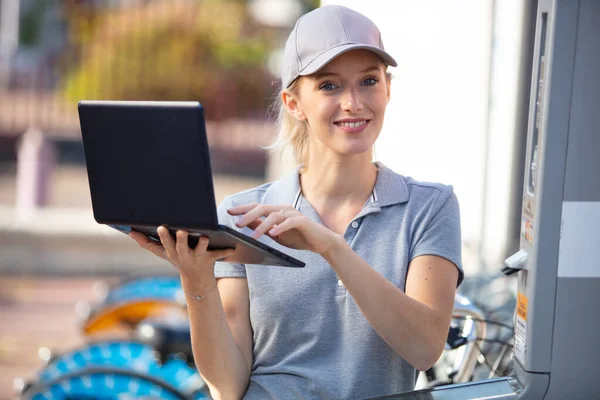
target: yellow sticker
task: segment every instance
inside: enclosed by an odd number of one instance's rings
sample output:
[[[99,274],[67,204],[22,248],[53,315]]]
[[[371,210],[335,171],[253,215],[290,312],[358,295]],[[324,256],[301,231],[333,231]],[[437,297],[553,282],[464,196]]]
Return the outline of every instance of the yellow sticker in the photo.
[[[529,219],[524,215],[522,216],[521,231],[521,236],[531,244],[533,243],[534,229],[534,225],[533,220]]]
[[[519,292],[518,295],[517,311],[517,315],[525,321],[527,320],[528,299],[527,298],[524,294]]]

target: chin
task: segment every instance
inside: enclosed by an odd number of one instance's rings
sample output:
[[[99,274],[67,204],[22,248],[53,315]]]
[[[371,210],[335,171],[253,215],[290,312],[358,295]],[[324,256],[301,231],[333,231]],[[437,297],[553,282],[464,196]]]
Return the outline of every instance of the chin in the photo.
[[[371,152],[373,147],[373,143],[369,145],[353,146],[348,146],[342,149],[340,149],[339,153],[344,155],[347,156],[355,156],[364,154],[368,153],[369,155]]]
[[[340,147],[341,153],[351,155],[356,155],[365,153],[371,151],[375,142],[374,140],[366,140],[351,140],[346,142]]]

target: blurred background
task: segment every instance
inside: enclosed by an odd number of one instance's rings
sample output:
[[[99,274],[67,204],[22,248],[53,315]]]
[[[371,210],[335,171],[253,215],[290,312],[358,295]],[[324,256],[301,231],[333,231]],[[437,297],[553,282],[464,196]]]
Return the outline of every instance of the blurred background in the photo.
[[[75,310],[78,304],[95,301],[98,281],[115,282],[129,274],[147,270],[172,273],[172,267],[140,250],[128,237],[94,222],[76,110],[78,100],[199,100],[205,108],[217,203],[226,195],[279,178],[295,167],[290,152],[270,155],[261,147],[272,143],[276,132],[267,108],[276,92],[282,47],[298,16],[322,4],[340,3],[368,15],[380,28],[386,48],[400,62],[393,72],[392,97],[381,137],[376,146],[376,159],[404,175],[453,185],[461,205],[464,265],[468,279],[460,290],[475,298],[486,298],[491,308],[503,305],[515,286],[511,279],[498,279],[483,292],[475,290],[497,274],[504,259],[518,249],[524,156],[528,114],[534,20],[537,1],[457,0],[353,0],[341,1],[297,0],[0,0],[0,399],[13,394],[13,378],[30,374],[43,364],[39,346],[64,350],[83,342]]]

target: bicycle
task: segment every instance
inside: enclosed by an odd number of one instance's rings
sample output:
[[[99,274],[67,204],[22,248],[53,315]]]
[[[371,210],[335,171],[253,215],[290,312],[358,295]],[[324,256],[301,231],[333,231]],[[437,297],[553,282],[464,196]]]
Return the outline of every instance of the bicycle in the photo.
[[[106,399],[126,396],[137,396],[197,400],[210,397],[208,389],[194,366],[185,302],[178,277],[173,275],[139,275],[129,277],[111,285],[106,284],[97,302],[81,315],[81,330],[90,339],[82,348],[51,356],[47,364],[38,374],[35,380],[26,384],[21,395],[35,400],[49,398],[70,398],[85,399],[87,395],[103,392]],[[504,376],[512,352],[509,340],[499,336],[499,332],[513,330],[510,325],[490,318],[491,313],[464,294],[456,293],[453,315],[444,353],[435,365],[425,373],[426,380],[425,387],[431,387],[477,380],[484,370],[489,369],[490,375]],[[130,338],[110,339],[117,328],[124,329]],[[491,353],[495,356],[493,364],[487,361]],[[43,397],[49,393],[54,393],[54,397]]]
[[[424,388],[488,379],[509,375],[512,357],[514,326],[515,297],[513,293],[506,290],[506,275],[492,275],[466,280],[460,293],[456,294],[453,313],[445,350],[440,359],[431,369],[425,372],[426,382],[420,385]],[[494,293],[491,286],[501,282],[502,289]],[[477,299],[479,293],[485,293],[486,304]],[[508,319],[513,319],[512,325]]]

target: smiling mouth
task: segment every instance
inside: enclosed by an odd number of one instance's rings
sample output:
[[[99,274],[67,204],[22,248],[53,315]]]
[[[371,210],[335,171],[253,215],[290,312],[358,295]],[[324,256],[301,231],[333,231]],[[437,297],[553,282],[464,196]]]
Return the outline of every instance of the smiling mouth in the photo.
[[[370,121],[368,120],[361,120],[363,121],[349,122],[335,122],[336,125],[341,127],[352,128],[357,128],[361,127],[365,125]]]

